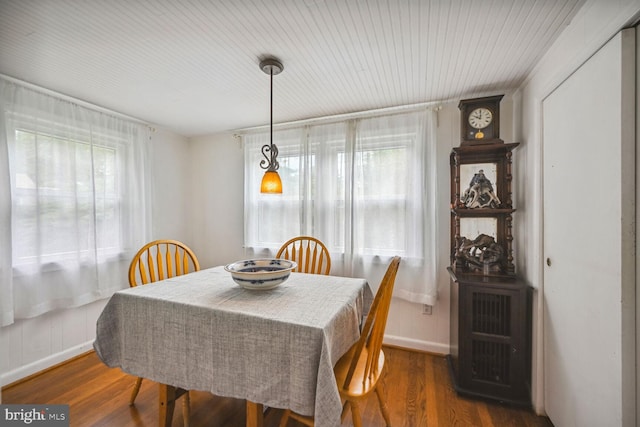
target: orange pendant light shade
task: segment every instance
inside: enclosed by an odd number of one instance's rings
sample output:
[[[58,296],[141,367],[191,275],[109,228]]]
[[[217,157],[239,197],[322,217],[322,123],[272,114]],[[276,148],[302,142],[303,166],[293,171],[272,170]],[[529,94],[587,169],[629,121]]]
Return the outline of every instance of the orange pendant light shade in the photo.
[[[282,182],[279,175],[276,171],[266,171],[262,179],[261,186],[261,193],[280,194],[282,193]]]

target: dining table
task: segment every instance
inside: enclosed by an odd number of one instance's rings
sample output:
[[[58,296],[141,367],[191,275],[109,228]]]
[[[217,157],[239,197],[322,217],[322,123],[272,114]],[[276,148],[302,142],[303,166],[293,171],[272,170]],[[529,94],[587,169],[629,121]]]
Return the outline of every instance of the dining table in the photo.
[[[366,279],[292,272],[286,281],[273,289],[263,290],[246,289],[235,283],[222,265],[140,286],[121,290],[111,296],[97,321],[94,348],[99,358],[109,367],[117,367],[126,373],[159,383],[159,426],[170,426],[176,397],[187,390],[205,391],[216,395],[246,400],[246,426],[262,427],[264,408],[287,408],[304,415],[314,416],[316,427],[334,427],[339,425],[342,405],[333,370],[334,363],[359,339],[361,323],[372,303],[373,295]]]

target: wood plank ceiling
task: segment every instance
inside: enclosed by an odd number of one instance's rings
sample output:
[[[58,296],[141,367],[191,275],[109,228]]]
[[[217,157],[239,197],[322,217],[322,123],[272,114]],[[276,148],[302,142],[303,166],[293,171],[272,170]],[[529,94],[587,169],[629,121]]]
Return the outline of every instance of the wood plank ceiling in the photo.
[[[272,54],[284,62],[284,73],[274,77],[274,123],[433,101],[442,101],[500,93],[517,88],[582,5],[582,0],[54,0],[0,0],[0,73],[116,111],[187,136],[202,135],[269,123],[269,77],[258,68],[259,59]]]

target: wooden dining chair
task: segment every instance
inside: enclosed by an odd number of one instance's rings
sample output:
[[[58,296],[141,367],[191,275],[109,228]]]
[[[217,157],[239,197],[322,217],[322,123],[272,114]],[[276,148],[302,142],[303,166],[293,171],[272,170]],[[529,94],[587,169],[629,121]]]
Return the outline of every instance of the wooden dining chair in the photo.
[[[387,426],[391,426],[389,413],[386,406],[382,382],[379,381],[386,367],[382,343],[395,280],[401,258],[397,256],[392,259],[382,280],[367,317],[359,339],[338,361],[333,369],[341,398],[344,402],[341,417],[343,421],[350,408],[354,427],[363,427],[359,408],[359,403],[368,397],[372,391],[376,393],[382,414]],[[290,417],[308,426],[314,426],[314,421],[312,417],[304,416],[287,409],[284,413],[279,427],[285,427]]]
[[[144,245],[136,254],[131,261],[128,274],[130,288],[181,275],[200,270],[199,262],[194,252],[183,243],[175,240],[155,240]],[[184,426],[189,427],[190,409],[190,401],[189,392],[185,390],[183,402],[183,412]],[[131,395],[129,405],[133,405],[140,389],[143,378],[138,376]]]
[[[331,260],[329,252],[323,242],[316,238],[309,236],[298,236],[289,240],[282,245],[277,253],[276,258],[282,258],[296,262],[298,266],[293,271],[306,273],[321,274],[328,275],[331,267]]]

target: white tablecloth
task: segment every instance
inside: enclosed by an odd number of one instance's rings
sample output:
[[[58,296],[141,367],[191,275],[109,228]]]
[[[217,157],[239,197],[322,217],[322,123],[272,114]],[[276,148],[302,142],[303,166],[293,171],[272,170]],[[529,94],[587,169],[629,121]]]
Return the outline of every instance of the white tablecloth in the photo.
[[[315,416],[317,427],[332,427],[340,425],[341,404],[332,366],[359,337],[359,326],[372,301],[372,293],[365,279],[293,273],[287,281],[275,289],[264,291],[253,291],[240,288],[221,266],[118,292],[111,297],[97,323],[97,335],[93,348],[108,367],[118,367],[130,374],[190,390],[208,391],[216,395],[245,399],[272,407],[288,408],[302,414]]]

